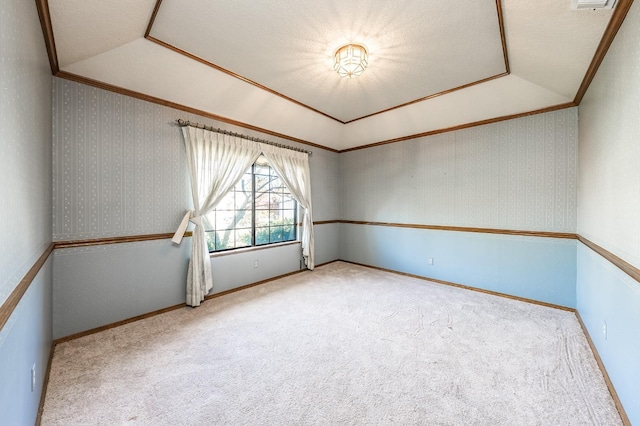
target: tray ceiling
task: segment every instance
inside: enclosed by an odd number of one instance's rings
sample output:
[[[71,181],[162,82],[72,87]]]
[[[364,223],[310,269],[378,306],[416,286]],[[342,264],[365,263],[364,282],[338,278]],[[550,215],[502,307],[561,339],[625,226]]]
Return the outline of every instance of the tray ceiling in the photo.
[[[249,0],[220,1],[140,0],[48,0],[60,71],[179,104],[207,113],[337,149],[346,149],[387,139],[570,103],[578,90],[611,17],[612,10],[570,11],[571,0],[451,0],[446,2],[361,0],[353,2],[292,0],[254,2]],[[338,47],[349,42],[363,43],[369,51],[369,66],[360,78],[342,79],[332,69],[332,55]]]
[[[364,6],[362,2],[320,2],[316,0],[273,2],[256,2],[252,0],[235,0],[231,9],[207,0],[193,0],[186,9],[181,0],[163,0],[149,35],[154,38],[311,107],[341,121],[346,122],[422,98],[502,74],[507,72],[501,40],[498,11],[495,0],[431,2],[420,0],[406,0],[400,5],[395,2],[381,2],[374,8]],[[369,53],[369,66],[359,78],[340,78],[333,70],[333,53],[341,46],[350,42],[364,44]]]

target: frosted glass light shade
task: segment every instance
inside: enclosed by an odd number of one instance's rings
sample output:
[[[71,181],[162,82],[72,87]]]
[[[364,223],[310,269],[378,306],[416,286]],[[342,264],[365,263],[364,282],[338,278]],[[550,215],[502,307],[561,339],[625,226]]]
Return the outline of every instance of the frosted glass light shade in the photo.
[[[366,49],[362,46],[357,44],[351,44],[340,47],[336,52],[334,59],[334,70],[342,77],[347,77],[349,78],[356,77],[362,74],[366,68],[368,64],[367,58],[368,56]]]

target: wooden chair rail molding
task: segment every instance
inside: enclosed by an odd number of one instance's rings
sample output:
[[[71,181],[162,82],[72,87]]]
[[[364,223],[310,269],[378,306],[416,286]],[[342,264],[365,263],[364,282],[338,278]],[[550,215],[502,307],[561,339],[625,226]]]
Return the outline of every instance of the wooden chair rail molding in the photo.
[[[628,275],[640,284],[640,269],[634,266],[598,245],[587,239],[579,235],[577,237],[579,241],[604,258]]]
[[[46,262],[53,251],[55,247],[54,243],[50,243],[43,253],[29,270],[11,293],[4,303],[0,307],[0,330],[2,330],[29,287],[42,267]]]
[[[380,226],[435,230],[461,232],[468,232],[550,238],[575,239],[579,241],[620,269],[640,284],[640,269],[636,267],[591,241],[577,234],[565,233],[482,228],[393,223],[343,220],[328,220],[313,222],[317,225],[334,224],[350,224],[370,226]],[[0,331],[3,328],[41,268],[46,262],[54,249],[61,249],[109,244],[130,243],[165,239],[169,239],[174,235],[170,233],[113,237],[109,238],[52,242],[19,283],[9,296],[0,307]],[[184,236],[191,236],[192,232],[187,232]]]
[[[82,247],[111,244],[140,242],[147,241],[167,239],[171,239],[174,234],[172,233],[161,233],[157,234],[152,234],[110,237],[103,238],[82,240],[60,241],[54,243],[56,249],[61,249],[78,247]],[[187,231],[184,236],[188,237],[192,236],[192,231]]]
[[[495,234],[511,235],[530,236],[552,238],[575,239],[579,238],[576,234],[572,233],[551,232],[541,231],[515,230],[489,228],[467,227],[438,225],[418,224],[392,223],[386,222],[359,221],[346,220],[339,220],[338,223],[377,226],[396,227],[416,229],[438,230],[447,231],[482,233]]]

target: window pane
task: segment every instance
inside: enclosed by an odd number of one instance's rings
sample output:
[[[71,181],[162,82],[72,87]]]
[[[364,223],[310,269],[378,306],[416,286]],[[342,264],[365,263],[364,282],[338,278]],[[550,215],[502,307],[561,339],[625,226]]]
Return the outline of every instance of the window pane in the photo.
[[[282,207],[284,209],[288,209],[293,210],[295,206],[295,202],[293,198],[286,195],[283,196]]]
[[[234,232],[233,230],[225,230],[220,232],[220,231],[216,233],[216,250],[224,250],[229,249],[235,247]]]
[[[269,207],[270,198],[270,194],[268,192],[265,192],[261,193],[257,193],[256,195],[256,199],[255,206],[256,204],[256,209],[264,209]]]
[[[270,213],[270,224],[273,225],[280,225],[282,224],[282,220],[281,211],[279,210],[271,210]]]
[[[207,220],[203,221],[203,223],[205,227],[205,231],[215,231],[215,214],[216,216],[215,210],[214,210],[205,216]]]
[[[252,213],[249,209],[245,211],[238,211],[236,215],[236,227],[239,228],[249,228],[251,227],[252,219]]]
[[[271,190],[281,192],[283,188],[285,188],[283,183],[282,182],[279,177],[275,176],[272,178],[271,185]]]
[[[236,240],[236,247],[244,247],[251,246],[251,230],[250,228],[248,229],[237,229],[235,238]]]
[[[242,192],[244,192],[248,194],[251,194],[252,190],[252,177],[251,173],[245,173],[241,179],[236,185],[235,187],[235,191]]]
[[[295,228],[296,229],[294,225],[283,226],[283,240],[286,241],[294,240],[296,236],[295,232]]]
[[[223,230],[233,228],[234,223],[235,213],[233,210],[221,210],[216,211],[215,230]]]
[[[294,223],[295,219],[295,210],[283,210],[282,212],[282,216],[283,222],[287,224],[292,223]]]
[[[235,192],[235,209],[239,210],[250,209],[251,207],[251,193]]]
[[[208,251],[215,251],[215,232],[206,232],[205,234],[206,242],[208,249]]]
[[[280,209],[281,207],[282,198],[281,194],[273,194],[272,192],[270,199],[270,209]]]
[[[269,191],[269,186],[270,178],[267,174],[267,176],[263,175],[256,175],[255,178],[256,186],[255,190],[257,191],[255,192],[265,192]]]
[[[255,244],[260,245],[269,243],[269,227],[259,227],[261,228],[256,227],[256,240]]]
[[[283,233],[283,227],[281,226],[275,226],[270,228],[270,242],[280,242],[284,240]]]
[[[241,179],[216,207],[215,211],[206,216],[210,223],[207,236],[207,243],[210,251],[222,250],[294,240],[297,233],[296,218],[297,204],[284,184],[267,162],[265,156],[260,156],[254,165],[248,169]]]
[[[264,227],[269,225],[269,211],[267,210],[256,210],[255,226],[258,227]]]

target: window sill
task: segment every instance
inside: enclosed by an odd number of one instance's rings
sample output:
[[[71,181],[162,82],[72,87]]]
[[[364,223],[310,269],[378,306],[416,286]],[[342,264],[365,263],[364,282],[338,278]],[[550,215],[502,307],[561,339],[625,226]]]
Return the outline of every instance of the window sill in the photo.
[[[301,241],[288,241],[286,242],[276,243],[259,246],[248,247],[229,250],[221,252],[215,252],[209,253],[210,258],[220,257],[225,256],[238,254],[267,249],[280,247],[297,244],[301,244]]]

